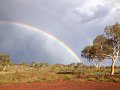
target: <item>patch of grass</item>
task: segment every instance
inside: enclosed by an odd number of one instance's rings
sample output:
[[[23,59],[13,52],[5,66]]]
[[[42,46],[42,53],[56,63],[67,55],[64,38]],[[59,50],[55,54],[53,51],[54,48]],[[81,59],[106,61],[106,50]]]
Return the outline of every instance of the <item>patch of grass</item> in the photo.
[[[113,81],[113,82],[118,83],[120,83],[120,78],[115,78]]]
[[[64,76],[64,80],[71,80],[72,79],[72,75],[66,74]]]

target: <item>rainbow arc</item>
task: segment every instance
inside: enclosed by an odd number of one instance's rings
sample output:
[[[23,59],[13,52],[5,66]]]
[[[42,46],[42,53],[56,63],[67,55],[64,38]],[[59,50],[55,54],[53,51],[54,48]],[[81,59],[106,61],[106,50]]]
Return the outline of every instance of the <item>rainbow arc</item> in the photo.
[[[48,33],[43,31],[43,30],[37,28],[30,25],[25,24],[17,22],[5,21],[0,21],[0,24],[8,24],[15,25],[20,27],[24,27],[24,28],[32,30],[42,34],[51,39],[55,41],[62,46],[70,53],[71,53],[71,54],[78,62],[83,63],[81,59],[75,54],[75,52],[64,43],[57,38],[52,35]]]

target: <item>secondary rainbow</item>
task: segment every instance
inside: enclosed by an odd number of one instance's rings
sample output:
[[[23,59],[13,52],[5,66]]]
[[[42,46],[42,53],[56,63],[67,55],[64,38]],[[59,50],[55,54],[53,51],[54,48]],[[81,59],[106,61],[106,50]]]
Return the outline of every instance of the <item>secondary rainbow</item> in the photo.
[[[58,43],[62,46],[69,52],[71,53],[71,55],[75,57],[78,62],[83,63],[81,59],[80,61],[80,59],[68,46],[58,39],[52,35],[48,33],[43,31],[43,30],[37,28],[30,25],[25,24],[17,22],[5,21],[0,21],[0,24],[10,24],[15,25],[20,27],[24,27],[24,28],[36,31],[43,34],[44,35],[50,38]]]

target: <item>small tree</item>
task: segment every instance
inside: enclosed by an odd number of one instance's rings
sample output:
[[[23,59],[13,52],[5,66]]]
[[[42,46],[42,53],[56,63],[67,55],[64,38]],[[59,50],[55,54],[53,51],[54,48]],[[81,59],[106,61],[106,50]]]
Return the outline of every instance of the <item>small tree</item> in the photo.
[[[93,63],[96,68],[96,70],[99,70],[104,59],[104,57],[102,55],[101,50],[100,50],[98,45],[95,44],[95,45],[88,46],[84,48],[81,54],[81,56],[87,58],[87,60]]]
[[[8,66],[11,62],[9,55],[6,55],[2,53],[0,53],[0,61],[1,63],[4,67],[2,71],[5,71]]]
[[[39,67],[38,63],[33,61],[31,65],[33,66],[31,67],[38,68]]]

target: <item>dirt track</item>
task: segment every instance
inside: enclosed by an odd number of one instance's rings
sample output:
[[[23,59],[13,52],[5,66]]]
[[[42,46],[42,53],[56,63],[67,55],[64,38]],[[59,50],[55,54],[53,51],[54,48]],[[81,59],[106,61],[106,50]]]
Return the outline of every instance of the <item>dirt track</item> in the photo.
[[[46,82],[38,83],[33,83],[17,84],[0,84],[0,90],[120,90],[120,83],[104,83],[88,82],[77,82],[62,81],[58,82],[52,82],[44,83]]]

